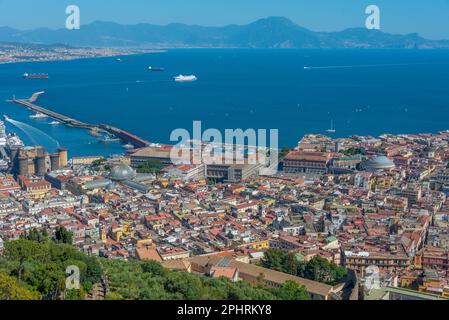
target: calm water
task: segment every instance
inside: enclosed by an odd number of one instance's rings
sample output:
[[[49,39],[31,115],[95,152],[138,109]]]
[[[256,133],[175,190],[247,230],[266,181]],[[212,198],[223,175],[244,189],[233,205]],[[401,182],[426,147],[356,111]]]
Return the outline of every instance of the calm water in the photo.
[[[434,132],[449,128],[449,51],[343,50],[173,50],[163,53],[124,57],[122,63],[113,58],[93,59],[64,62],[32,63],[0,66],[0,111],[16,120],[25,122],[47,133],[51,138],[33,132],[34,139],[52,149],[55,144],[54,139],[70,149],[72,155],[91,154],[106,154],[122,152],[120,144],[105,146],[82,130],[64,127],[50,127],[47,120],[32,120],[24,108],[3,101],[13,95],[24,98],[41,89],[46,91],[37,104],[86,122],[111,124],[132,132],[150,141],[168,143],[171,131],[177,128],[192,130],[192,120],[201,120],[204,128],[280,129],[279,144],[294,146],[305,133],[324,133],[333,118],[337,136],[360,135],[379,135],[383,133],[405,133]],[[197,74],[199,81],[191,83],[175,83],[171,77],[181,74]],[[47,80],[25,80],[20,77],[24,72],[37,73],[42,72],[49,73],[51,78]],[[166,72],[148,72],[148,66],[166,67]],[[27,142],[31,143],[27,135],[8,125],[11,130],[16,130]],[[304,70],[304,66],[313,67],[325,67]]]

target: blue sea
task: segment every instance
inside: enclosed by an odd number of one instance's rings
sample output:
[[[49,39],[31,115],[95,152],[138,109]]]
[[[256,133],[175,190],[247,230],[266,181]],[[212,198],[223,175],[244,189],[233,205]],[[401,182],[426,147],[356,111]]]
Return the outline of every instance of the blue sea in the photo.
[[[19,98],[25,98],[38,91],[46,91],[36,104],[86,122],[111,124],[135,134],[152,142],[169,143],[172,130],[182,127],[192,132],[192,121],[201,119],[203,129],[279,129],[279,146],[295,146],[302,136],[309,133],[325,133],[333,121],[336,132],[333,136],[370,135],[429,132],[449,129],[449,50],[267,50],[245,49],[181,49],[164,52],[122,57],[119,63],[115,57],[69,61],[0,65],[0,113],[33,127],[23,130],[8,123],[8,130],[15,131],[29,144],[42,144],[51,150],[59,145],[68,147],[71,155],[105,155],[125,152],[119,143],[104,145],[84,130],[60,126],[49,126],[50,119],[38,120],[29,118],[30,112],[22,107],[4,101],[15,95]],[[187,83],[173,82],[173,77],[180,74],[195,74],[199,81]],[[25,73],[50,73],[49,80],[25,80],[20,76]],[[149,72],[148,66],[165,67],[166,72]]]

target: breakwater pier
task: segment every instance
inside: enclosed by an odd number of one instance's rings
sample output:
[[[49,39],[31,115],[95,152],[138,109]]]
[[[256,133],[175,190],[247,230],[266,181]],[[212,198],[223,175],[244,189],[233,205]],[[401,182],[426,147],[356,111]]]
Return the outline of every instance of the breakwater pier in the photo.
[[[28,99],[17,99],[14,96],[11,102],[21,106],[25,107],[31,111],[48,116],[66,125],[73,127],[91,130],[105,133],[116,137],[120,139],[125,143],[133,145],[136,148],[142,148],[150,145],[151,143],[133,134],[121,129],[105,124],[92,124],[80,121],[71,117],[61,114],[35,104],[40,95],[44,94],[44,92],[36,92]]]

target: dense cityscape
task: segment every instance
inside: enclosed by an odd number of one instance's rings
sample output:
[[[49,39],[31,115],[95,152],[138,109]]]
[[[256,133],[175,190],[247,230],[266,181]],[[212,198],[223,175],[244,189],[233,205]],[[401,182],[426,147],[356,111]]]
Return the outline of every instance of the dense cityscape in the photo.
[[[109,157],[69,157],[70,151],[62,147],[55,153],[47,153],[43,147],[26,147],[16,135],[7,133],[2,123],[1,130],[2,175],[0,181],[1,198],[0,223],[0,250],[5,250],[7,242],[44,235],[56,239],[63,230],[71,243],[88,256],[127,261],[156,261],[165,268],[215,278],[226,278],[232,282],[241,280],[268,288],[280,288],[288,280],[303,286],[311,299],[396,299],[402,297],[421,299],[444,299],[449,295],[448,276],[448,190],[449,132],[434,134],[362,136],[335,139],[322,135],[305,135],[294,149],[283,149],[279,172],[273,176],[259,176],[259,164],[175,164],[170,157],[173,146],[154,144],[141,148],[131,149],[124,155]],[[292,254],[297,263],[326,263],[344,274],[337,277],[331,273],[320,276],[290,271],[281,265],[285,254]],[[104,279],[98,285],[96,297],[105,297],[109,291],[126,298],[117,284]]]
[[[449,2],[443,1],[430,5],[416,1],[283,1],[281,5],[273,0],[243,1],[86,1],[65,2],[0,0],[0,305],[12,307],[14,313],[25,311],[63,317],[79,313],[81,318],[109,312],[115,317],[150,317],[160,312],[164,318],[195,319],[253,317],[270,319],[283,313],[303,319],[340,315],[362,318],[368,314],[391,315],[390,309],[364,306],[390,301],[449,301],[449,124],[445,116],[449,112],[447,82],[449,78]],[[402,319],[417,311],[416,306],[396,308]],[[315,301],[321,301],[330,308],[315,307]]]
[[[0,64],[24,62],[62,61],[67,60],[81,59],[90,58],[109,57],[120,55],[128,55],[147,52],[155,52],[155,50],[131,49],[92,48],[78,48],[69,46],[57,45],[46,45],[48,46],[20,43],[0,43]]]

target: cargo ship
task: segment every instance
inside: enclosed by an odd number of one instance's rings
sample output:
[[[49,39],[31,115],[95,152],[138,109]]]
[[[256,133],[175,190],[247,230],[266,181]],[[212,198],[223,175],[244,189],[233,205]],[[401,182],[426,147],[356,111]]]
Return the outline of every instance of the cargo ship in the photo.
[[[198,78],[194,75],[186,75],[188,76],[182,75],[180,75],[174,78],[174,80],[178,82],[187,82],[196,81],[197,79]]]
[[[155,67],[151,66],[148,68],[150,72],[151,71],[160,72],[165,71],[165,68],[159,67]]]
[[[47,74],[36,74],[24,73],[22,77],[25,79],[48,79],[49,77],[49,75]]]

